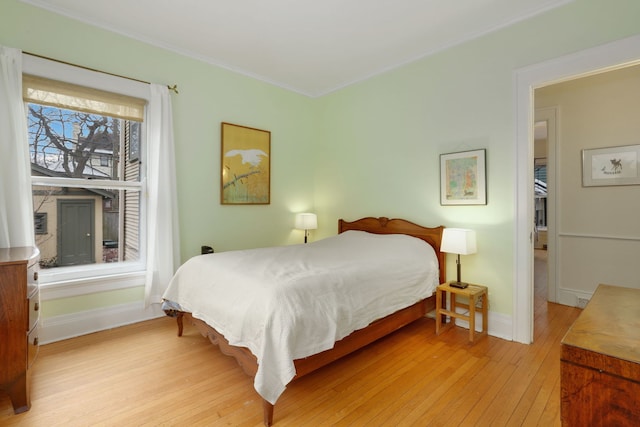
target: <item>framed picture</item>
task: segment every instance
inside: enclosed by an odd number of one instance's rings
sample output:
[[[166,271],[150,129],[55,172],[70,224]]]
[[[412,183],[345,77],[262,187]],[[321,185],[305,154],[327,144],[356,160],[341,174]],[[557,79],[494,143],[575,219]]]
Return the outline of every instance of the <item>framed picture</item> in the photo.
[[[628,146],[622,146],[593,149],[586,149],[582,150],[582,181],[583,187],[596,186],[635,185],[640,184],[640,177],[638,167],[638,162],[640,158],[640,145],[630,145]]]
[[[440,179],[441,195],[440,197],[441,205],[487,205],[486,188],[486,150],[484,149],[469,151],[444,154],[440,154]]]
[[[221,127],[221,204],[270,204],[270,131],[263,130],[222,122]]]

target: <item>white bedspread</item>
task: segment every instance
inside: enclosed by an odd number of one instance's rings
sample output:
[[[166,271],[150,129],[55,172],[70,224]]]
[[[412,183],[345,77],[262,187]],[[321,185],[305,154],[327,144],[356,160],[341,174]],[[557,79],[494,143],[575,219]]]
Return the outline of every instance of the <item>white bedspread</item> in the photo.
[[[197,256],[189,260],[179,268],[164,295],[165,299],[178,303],[183,310],[204,321],[226,337],[230,344],[249,348],[257,358],[259,366],[254,381],[255,390],[267,401],[274,403],[295,375],[293,360],[309,356],[331,348],[335,342],[374,321],[431,295],[438,283],[438,264],[433,248],[419,239],[403,235],[379,235],[358,231],[348,231],[339,235],[308,244],[226,252]]]

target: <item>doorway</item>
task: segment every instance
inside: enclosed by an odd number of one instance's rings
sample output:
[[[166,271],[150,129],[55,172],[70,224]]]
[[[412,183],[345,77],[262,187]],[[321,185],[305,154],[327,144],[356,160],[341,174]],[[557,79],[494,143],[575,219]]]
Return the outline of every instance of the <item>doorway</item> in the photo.
[[[556,107],[535,108],[534,127],[533,176],[534,198],[533,204],[534,214],[533,260],[534,274],[533,280],[535,296],[541,296],[545,301],[558,302],[557,294],[555,260],[556,250],[556,192],[557,126],[558,112]]]
[[[637,35],[556,59],[524,68],[516,72],[516,128],[517,132],[516,151],[516,183],[517,193],[515,203],[515,242],[516,252],[514,264],[515,278],[513,313],[512,317],[513,327],[513,341],[529,344],[533,339],[533,320],[534,310],[533,285],[534,281],[533,254],[533,187],[531,183],[533,175],[532,135],[534,110],[533,93],[536,88],[613,68],[640,63],[640,35]]]

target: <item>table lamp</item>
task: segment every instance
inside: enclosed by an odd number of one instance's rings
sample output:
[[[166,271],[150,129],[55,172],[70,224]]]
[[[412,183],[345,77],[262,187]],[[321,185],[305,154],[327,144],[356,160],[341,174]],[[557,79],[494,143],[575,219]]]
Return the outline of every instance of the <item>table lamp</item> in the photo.
[[[295,222],[295,228],[304,230],[304,243],[307,243],[308,236],[309,230],[313,229],[317,229],[317,215],[313,213],[300,213],[296,215]]]
[[[473,230],[457,228],[445,228],[443,232],[441,247],[442,252],[457,254],[457,278],[456,282],[451,282],[450,286],[456,287],[464,289],[469,285],[461,281],[461,270],[460,255],[467,255],[476,253],[477,249],[476,244],[476,234]]]

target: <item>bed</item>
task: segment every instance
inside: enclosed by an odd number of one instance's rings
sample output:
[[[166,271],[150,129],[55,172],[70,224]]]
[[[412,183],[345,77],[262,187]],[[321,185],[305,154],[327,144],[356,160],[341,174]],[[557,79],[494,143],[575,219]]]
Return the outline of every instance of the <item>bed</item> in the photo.
[[[422,317],[435,308],[435,286],[445,281],[444,254],[440,250],[443,227],[423,227],[406,220],[368,217],[351,222],[339,219],[337,236],[302,245],[226,252],[195,257],[189,260],[179,268],[164,295],[166,313],[177,318],[178,336],[182,336],[184,321],[193,325],[225,354],[234,357],[245,373],[254,378],[254,387],[263,400],[263,423],[269,427],[273,422],[274,404],[289,382],[312,372]],[[388,278],[381,270],[394,272]]]

